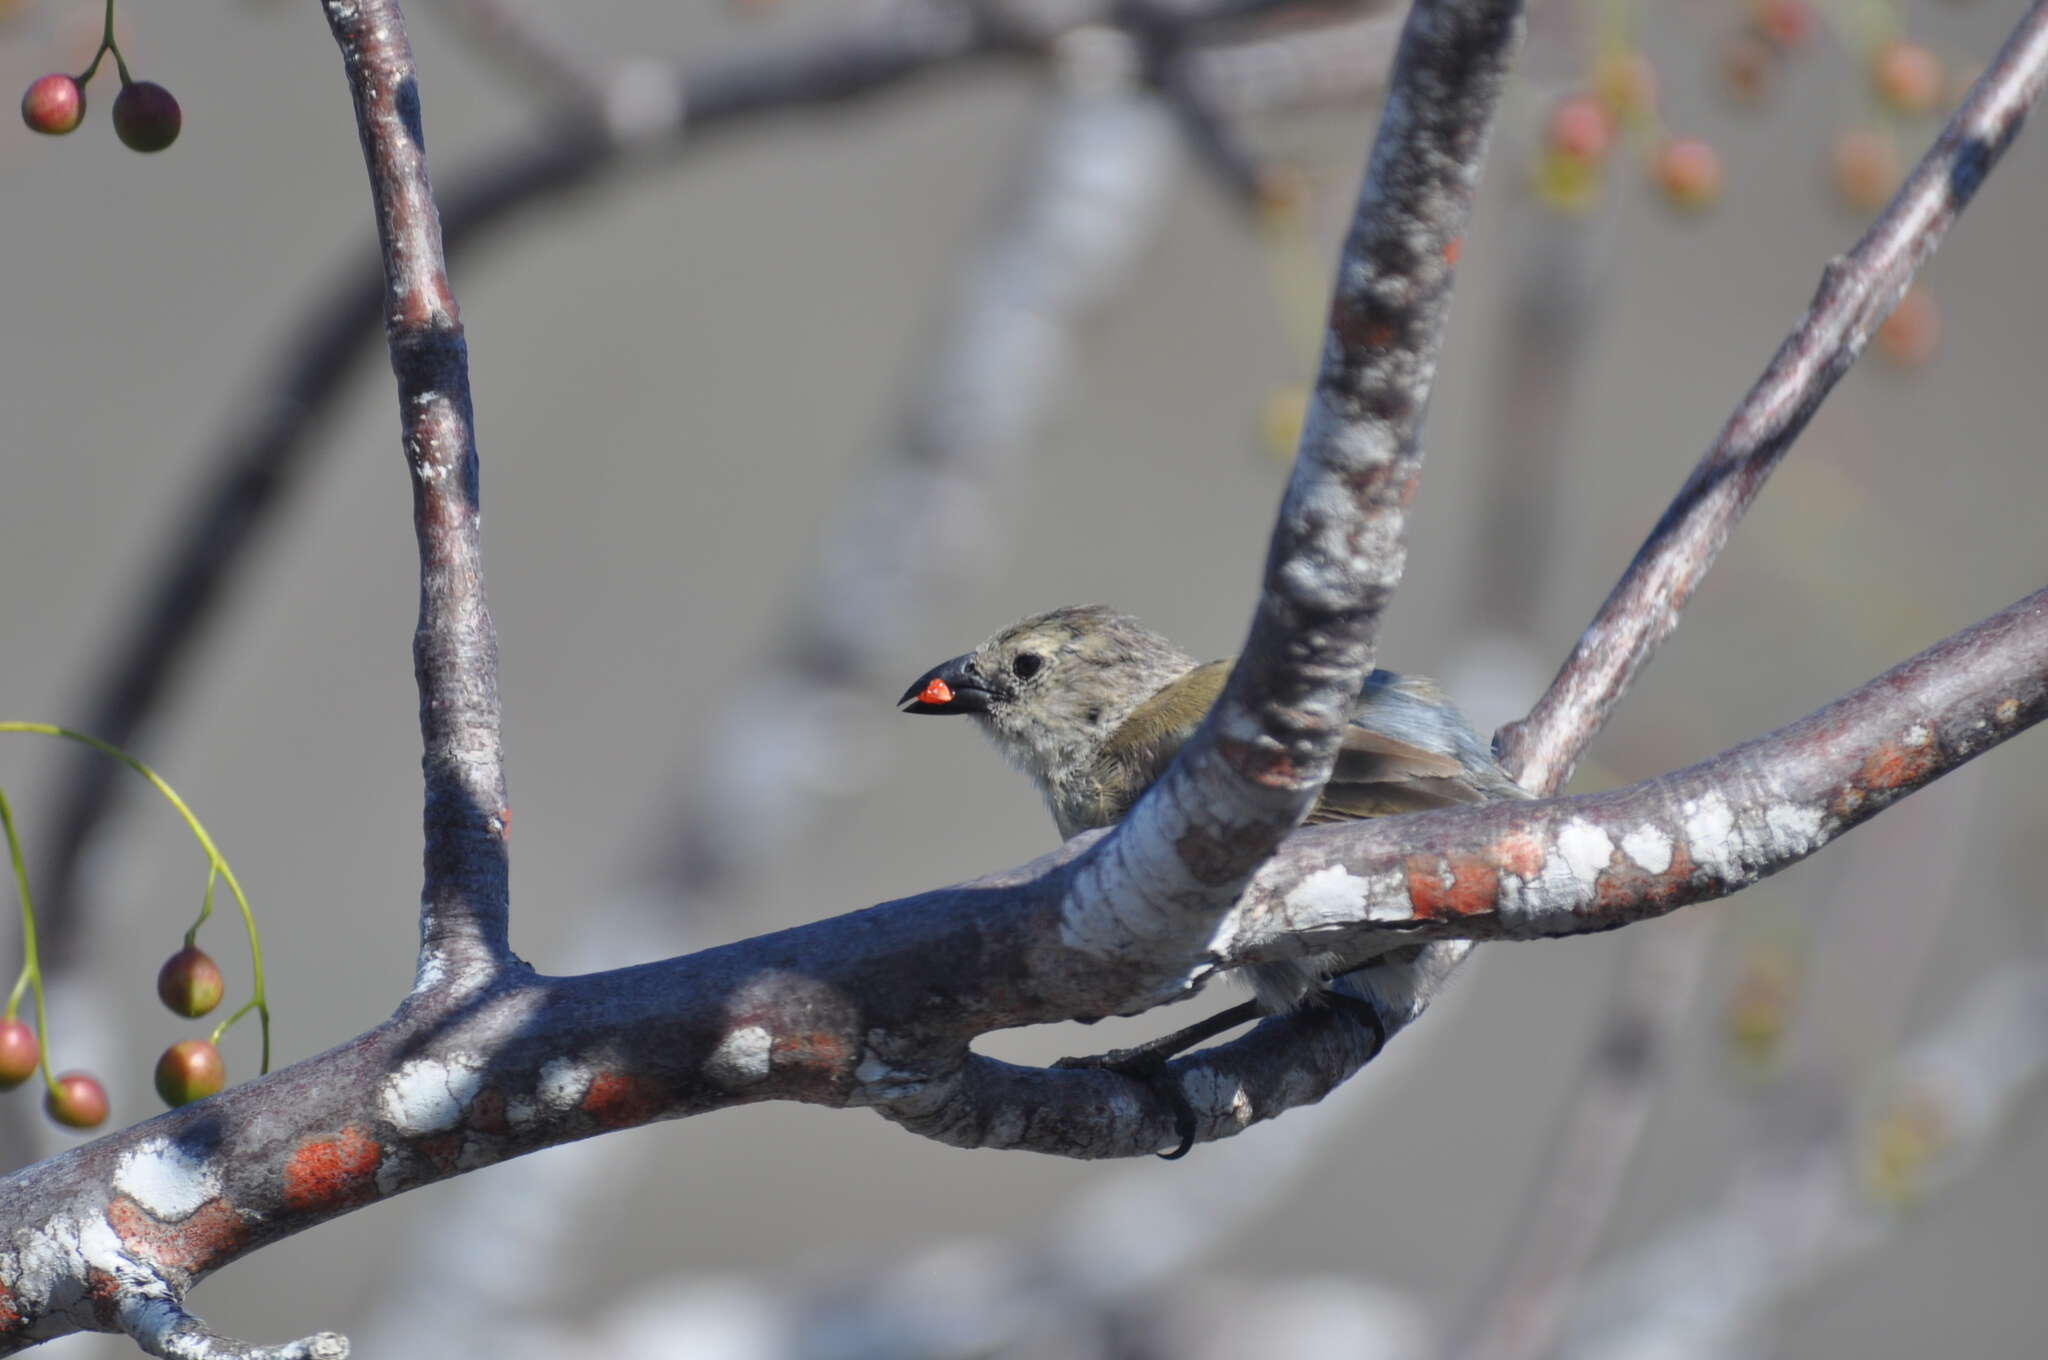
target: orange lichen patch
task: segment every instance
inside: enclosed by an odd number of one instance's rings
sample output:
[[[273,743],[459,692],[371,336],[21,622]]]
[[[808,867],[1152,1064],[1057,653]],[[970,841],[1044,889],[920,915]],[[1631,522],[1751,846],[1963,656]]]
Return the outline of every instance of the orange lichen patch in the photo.
[[[771,1047],[772,1062],[777,1065],[815,1068],[830,1072],[842,1071],[855,1061],[855,1052],[843,1036],[829,1031],[818,1030],[778,1036],[774,1040]]]
[[[112,1331],[117,1329],[116,1319],[121,1290],[120,1283],[112,1273],[97,1267],[90,1267],[86,1276],[86,1296],[91,1302],[93,1314],[102,1329]]]
[[[1417,854],[1406,861],[1409,894],[1417,920],[1471,916],[1492,911],[1496,907],[1499,885],[1498,873],[1493,864],[1479,856],[1458,856],[1450,858]]]
[[[2016,697],[2008,697],[2000,702],[1994,711],[1994,719],[2002,725],[2008,725],[2015,721],[2019,715],[2020,704]]]
[[[1462,256],[1463,242],[1462,237],[1457,237],[1447,241],[1443,248],[1443,258],[1446,264],[1455,267],[1459,262]]]
[[[1855,782],[1863,788],[1872,791],[1893,791],[1917,785],[1928,777],[1938,759],[1938,749],[1929,734],[1917,742],[1886,742],[1871,752],[1864,762]]]
[[[1525,879],[1532,878],[1541,871],[1544,858],[1543,846],[1539,837],[1517,831],[1502,838],[1492,846],[1493,860],[1503,871]]]
[[[659,1107],[658,1101],[643,1081],[629,1074],[608,1072],[597,1075],[592,1081],[581,1103],[581,1108],[603,1125],[614,1128],[634,1126],[649,1121]]]
[[[1683,902],[1682,891],[1690,885],[1693,863],[1683,846],[1674,847],[1670,864],[1661,872],[1652,873],[1620,854],[1596,879],[1592,906],[1596,914],[1614,913],[1632,918],[1662,912]]]
[[[384,1154],[376,1141],[359,1128],[350,1125],[335,1138],[306,1142],[291,1155],[284,1169],[284,1199],[292,1209],[308,1212],[337,1209],[362,1203],[376,1196],[374,1177]]]
[[[29,1320],[18,1308],[16,1298],[12,1291],[0,1285],[0,1337],[21,1330]]]
[[[171,1269],[194,1273],[209,1270],[232,1256],[244,1238],[244,1227],[240,1216],[224,1198],[212,1198],[184,1218],[171,1223],[157,1219],[128,1196],[116,1196],[107,1207],[106,1218],[129,1253]]]

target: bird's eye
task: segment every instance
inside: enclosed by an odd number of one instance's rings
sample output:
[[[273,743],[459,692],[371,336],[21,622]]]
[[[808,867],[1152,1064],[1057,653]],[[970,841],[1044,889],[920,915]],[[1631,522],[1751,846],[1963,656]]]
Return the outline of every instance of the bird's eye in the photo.
[[[1026,652],[1017,655],[1013,660],[1011,668],[1015,676],[1021,680],[1028,680],[1039,672],[1044,664],[1044,658],[1036,653]]]

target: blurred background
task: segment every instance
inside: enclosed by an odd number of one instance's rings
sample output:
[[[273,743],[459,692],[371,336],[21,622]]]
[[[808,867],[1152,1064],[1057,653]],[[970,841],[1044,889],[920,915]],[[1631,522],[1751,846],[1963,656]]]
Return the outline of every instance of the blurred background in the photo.
[[[978,58],[957,4],[416,2],[408,7],[434,173],[445,197],[514,185],[549,154],[587,166],[541,193],[508,187],[452,257],[471,352],[514,819],[514,942],[543,971],[609,967],[776,929],[1024,862],[1054,843],[1044,808],[964,725],[900,722],[890,705],[908,679],[1028,611],[1096,599],[1126,607],[1200,656],[1240,644],[1398,12],[1302,3],[1242,25],[1195,24],[1167,5],[1148,52],[1077,3],[1014,3],[1015,50]],[[2048,965],[2033,850],[2046,831],[2039,738],[2022,737],[1741,898],[1612,935],[1482,949],[1443,1001],[1337,1097],[1173,1164],[1099,1165],[938,1147],[861,1112],[772,1104],[633,1131],[414,1192],[263,1251],[199,1288],[192,1306],[227,1333],[267,1342],[333,1328],[365,1355],[927,1356],[1496,1355],[2023,1356],[2046,1341]],[[375,1025],[412,983],[419,871],[414,542],[382,337],[326,300],[375,290],[361,160],[335,52],[314,5],[217,3],[119,14],[129,68],[182,101],[179,144],[138,157],[109,133],[110,70],[70,138],[0,130],[0,582],[0,717],[90,724],[221,467],[268,421],[283,477],[261,515],[196,533],[202,555],[239,549],[217,602],[131,738],[204,817],[262,914],[281,1065]],[[2015,3],[1568,5],[1540,0],[1466,246],[1402,594],[1383,634],[1382,664],[1442,675],[1484,731],[1526,710],[1719,424],[1869,217],[1869,182],[1913,161],[2021,10]],[[2024,134],[1924,274],[1930,324],[1875,344],[1821,412],[1580,771],[1582,790],[1653,776],[1785,723],[2044,582],[2039,350],[2048,149]],[[199,903],[205,864],[169,811],[127,784],[65,873],[75,753],[17,735],[0,752],[53,939],[52,1060],[103,1075],[120,1125],[152,1115],[154,1055],[178,1036],[150,985]],[[0,2],[0,88],[88,60],[101,17],[85,0]],[[740,78],[883,39],[929,55],[843,103]],[[1130,1042],[1139,1024],[995,1036],[988,1050],[1033,1061]],[[67,1146],[26,1088],[0,1104],[10,1166]],[[1872,73],[1901,35],[1939,61],[1935,115]],[[680,73],[720,120],[665,135]],[[247,962],[226,920],[205,937],[241,998]],[[339,373],[331,398],[278,392],[292,366]],[[225,1043],[234,1080],[257,1066],[247,1024]],[[74,1337],[50,1354],[131,1354],[126,1341]],[[1655,73],[1655,114],[1630,111],[1642,67]],[[1557,1266],[1505,1287],[1501,1259]],[[1233,1000],[1219,987],[1153,1029]],[[1622,106],[1587,124],[1585,90]]]

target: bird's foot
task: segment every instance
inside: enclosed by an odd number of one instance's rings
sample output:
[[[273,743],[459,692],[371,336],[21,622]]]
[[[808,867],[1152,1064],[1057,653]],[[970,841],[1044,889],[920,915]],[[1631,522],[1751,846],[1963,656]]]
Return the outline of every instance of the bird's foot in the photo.
[[[1095,1056],[1059,1059],[1053,1066],[1062,1069],[1096,1069],[1112,1071],[1146,1085],[1171,1108],[1179,1143],[1173,1151],[1157,1154],[1163,1160],[1178,1160],[1191,1150],[1197,1130],[1196,1114],[1167,1066],[1175,1055],[1262,1015],[1256,1002],[1246,1002],[1182,1029],[1140,1045]]]

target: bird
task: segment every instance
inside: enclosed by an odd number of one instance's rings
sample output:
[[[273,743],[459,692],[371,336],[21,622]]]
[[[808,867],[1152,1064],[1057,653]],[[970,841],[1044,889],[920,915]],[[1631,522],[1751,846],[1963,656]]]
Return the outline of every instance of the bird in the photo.
[[[1004,758],[1035,781],[1062,839],[1119,821],[1166,769],[1221,694],[1235,659],[1201,663],[1132,616],[1104,604],[1064,606],[1028,617],[996,633],[978,648],[932,667],[912,682],[897,704],[905,714],[970,716]],[[1312,825],[1531,796],[1513,781],[1440,687],[1427,677],[1375,669],[1366,676],[1329,780],[1306,820]],[[1266,1014],[1283,1013],[1330,999],[1332,958],[1313,956],[1239,969]]]

